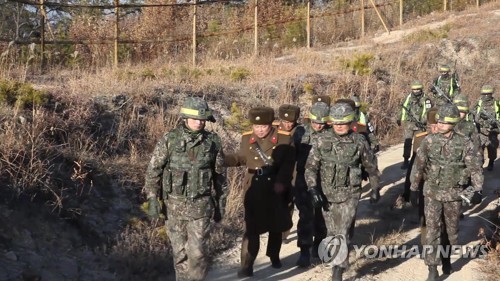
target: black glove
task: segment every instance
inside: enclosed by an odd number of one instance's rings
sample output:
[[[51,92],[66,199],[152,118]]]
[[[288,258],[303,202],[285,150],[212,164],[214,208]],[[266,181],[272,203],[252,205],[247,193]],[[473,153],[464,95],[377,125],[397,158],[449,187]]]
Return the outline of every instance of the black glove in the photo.
[[[401,120],[397,120],[396,122],[398,126],[401,126]]]
[[[376,145],[374,145],[372,151],[373,149],[373,153],[378,153],[380,150],[380,145],[378,144]]]
[[[410,194],[410,199],[411,205],[415,207],[418,206],[419,193],[418,191],[414,191],[412,190]]]
[[[161,208],[159,202],[156,197],[152,197],[148,199],[148,215],[150,219],[158,219],[161,211]]]
[[[380,197],[380,193],[378,189],[377,190],[373,189],[371,190],[370,199],[370,203],[377,203],[379,201]]]
[[[323,207],[325,202],[322,196],[319,191],[315,188],[310,188],[308,191],[310,195],[312,204],[314,208]]]
[[[471,204],[474,205],[480,204],[482,200],[482,192],[480,191],[475,191],[470,201],[471,201]]]

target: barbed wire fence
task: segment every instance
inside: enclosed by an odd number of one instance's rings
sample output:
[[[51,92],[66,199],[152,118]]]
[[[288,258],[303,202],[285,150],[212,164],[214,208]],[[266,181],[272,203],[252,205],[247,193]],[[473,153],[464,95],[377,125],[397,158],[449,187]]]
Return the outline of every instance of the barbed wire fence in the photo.
[[[113,0],[112,4],[91,4],[61,3],[44,0],[6,0],[10,2],[25,5],[37,10],[40,24],[39,37],[29,38],[0,38],[1,48],[8,48],[14,45],[30,45],[32,50],[37,45],[40,66],[43,73],[48,59],[55,60],[54,55],[47,51],[47,45],[58,45],[71,46],[73,50],[89,53],[112,47],[112,51],[102,51],[108,59],[104,59],[115,66],[127,59],[133,61],[130,54],[134,52],[136,58],[141,57],[137,54],[151,53],[140,58],[154,59],[166,54],[171,58],[178,56],[196,66],[200,60],[200,54],[212,55],[224,58],[231,58],[246,54],[258,56],[264,51],[271,52],[275,49],[328,45],[339,41],[363,37],[367,28],[378,29],[382,26],[386,33],[404,24],[404,0],[383,0],[333,1],[329,4],[318,5],[315,0],[304,0],[302,4],[278,6],[279,10],[267,1],[261,0],[249,0],[245,3],[231,0],[196,0],[180,3],[120,3],[120,0]],[[106,17],[100,19],[90,16],[86,18],[75,15],[72,20],[81,22],[79,27],[57,38],[47,14],[47,8],[69,11],[86,10],[108,11]],[[453,0],[443,0],[442,7],[445,11],[453,8]],[[466,0],[468,5],[479,7],[480,0]],[[187,51],[191,50],[190,55],[179,56]],[[94,46],[106,46],[104,49]],[[6,50],[2,50],[2,55],[6,54]],[[280,45],[272,41],[279,41]],[[141,12],[139,17],[138,8]]]

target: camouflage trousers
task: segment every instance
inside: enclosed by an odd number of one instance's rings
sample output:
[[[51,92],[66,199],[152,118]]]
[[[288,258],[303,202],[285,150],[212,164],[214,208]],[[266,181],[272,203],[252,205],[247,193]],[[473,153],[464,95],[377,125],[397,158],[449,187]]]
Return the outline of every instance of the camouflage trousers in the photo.
[[[445,243],[451,245],[458,245],[458,227],[461,210],[461,201],[441,202],[425,196],[425,217],[426,229],[425,240],[426,244],[432,246],[432,252],[426,253],[424,257],[426,265],[437,265],[441,264],[441,258],[438,254],[437,246]],[[447,242],[445,237],[441,237],[444,231],[446,231],[448,240]]]
[[[299,188],[295,194],[295,203],[299,212],[299,218],[297,226],[297,247],[310,247],[314,245],[314,250],[317,251],[317,247],[322,240],[326,237],[327,229],[321,207],[317,208],[313,207],[309,193],[307,192],[305,188]]]
[[[208,243],[210,228],[210,218],[206,217],[193,220],[183,220],[170,217],[166,222],[166,230],[172,246],[175,271],[176,275],[176,281],[188,281],[203,280],[206,276],[208,264]]]
[[[356,212],[360,197],[361,193],[357,192],[351,195],[346,201],[339,203],[332,203],[330,206],[329,211],[324,212],[325,221],[326,223],[328,236],[340,235],[344,235],[346,239],[345,240],[349,248],[350,239],[353,234],[353,228],[356,215]],[[337,266],[343,268],[347,268],[349,264],[347,259]]]
[[[495,160],[497,157],[497,149],[499,145],[498,134],[497,132],[489,132],[489,134],[488,135],[480,134],[481,145],[482,149],[481,151],[484,151],[485,147],[487,149],[488,157],[491,160]]]

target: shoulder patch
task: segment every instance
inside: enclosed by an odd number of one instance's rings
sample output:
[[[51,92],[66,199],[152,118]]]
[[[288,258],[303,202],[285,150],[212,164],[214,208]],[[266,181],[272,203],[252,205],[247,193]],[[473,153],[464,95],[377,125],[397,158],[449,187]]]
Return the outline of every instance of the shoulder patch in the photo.
[[[254,132],[252,131],[246,131],[248,132],[244,132],[243,131],[242,136],[250,135]]]
[[[427,132],[422,132],[417,134],[416,133],[415,137],[420,137],[424,136],[428,134]]]
[[[289,136],[293,133],[286,131],[282,130],[278,130],[278,134],[280,134]]]

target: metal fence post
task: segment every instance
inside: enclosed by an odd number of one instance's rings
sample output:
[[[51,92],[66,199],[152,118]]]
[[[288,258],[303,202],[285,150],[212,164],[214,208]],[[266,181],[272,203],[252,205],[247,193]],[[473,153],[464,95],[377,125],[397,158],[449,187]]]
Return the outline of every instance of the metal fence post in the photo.
[[[46,15],[43,11],[44,7],[44,0],[40,0],[40,4],[41,4],[40,8],[41,20],[41,39],[40,37],[41,43],[41,47],[40,45],[41,53],[41,72],[43,75],[45,68],[45,31],[46,19]]]
[[[308,0],[307,5],[307,40],[307,48],[309,49],[311,46],[311,23],[310,10],[311,2],[312,1]]]
[[[196,55],[197,45],[196,21],[197,13],[197,0],[194,0],[193,9],[193,27],[192,25],[193,30],[192,37],[192,59],[193,67],[195,67],[197,63],[196,59],[197,59]]]
[[[118,4],[119,6],[119,0],[114,0],[115,10],[115,30],[114,49],[114,67],[117,67],[118,65],[118,52],[119,28],[119,9]]]
[[[257,57],[258,55],[258,0],[255,0],[254,15],[254,56]]]

